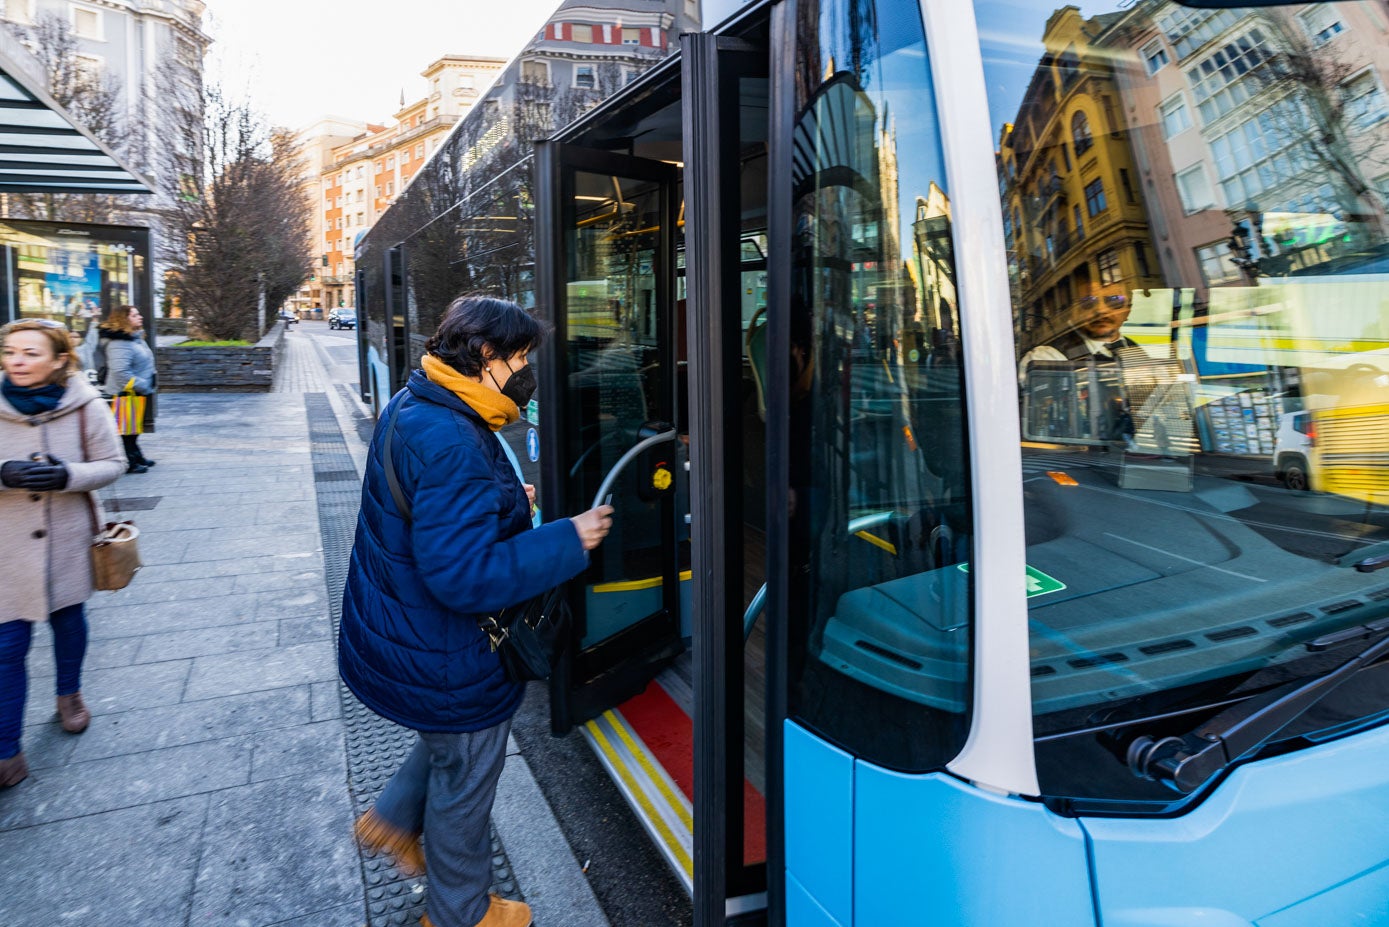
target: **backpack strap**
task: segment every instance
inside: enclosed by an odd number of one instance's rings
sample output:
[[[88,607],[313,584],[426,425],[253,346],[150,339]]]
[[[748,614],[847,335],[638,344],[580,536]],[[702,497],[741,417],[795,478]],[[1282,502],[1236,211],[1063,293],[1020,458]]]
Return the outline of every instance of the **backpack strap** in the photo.
[[[388,417],[383,449],[385,478],[394,501],[407,524],[412,522],[412,509],[399,483],[392,454],[396,418],[401,402],[397,401],[392,404]]]

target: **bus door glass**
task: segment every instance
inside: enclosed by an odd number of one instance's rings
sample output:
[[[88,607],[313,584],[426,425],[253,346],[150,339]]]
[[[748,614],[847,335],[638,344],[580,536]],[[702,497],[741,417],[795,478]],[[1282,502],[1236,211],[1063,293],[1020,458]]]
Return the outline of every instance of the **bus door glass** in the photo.
[[[576,624],[571,654],[555,678],[552,703],[557,730],[592,717],[640,690],[665,661],[681,652],[680,603],[689,579],[687,511],[677,511],[677,496],[684,497],[686,446],[676,438],[676,347],[673,339],[675,227],[678,172],[673,165],[558,145],[538,148],[538,170],[552,172],[554,196],[542,203],[540,234],[553,251],[542,294],[553,308],[554,346],[544,401],[559,411],[541,416],[548,453],[543,485],[547,508],[574,515],[598,500],[616,508],[613,531],[592,557],[589,569],[569,587]],[[663,433],[666,437],[629,456],[643,440]]]

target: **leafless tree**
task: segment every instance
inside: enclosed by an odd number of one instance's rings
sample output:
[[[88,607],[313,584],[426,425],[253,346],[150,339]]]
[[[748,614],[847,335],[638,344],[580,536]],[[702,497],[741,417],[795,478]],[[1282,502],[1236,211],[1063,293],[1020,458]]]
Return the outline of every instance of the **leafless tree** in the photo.
[[[288,133],[271,131],[250,104],[230,99],[220,88],[189,82],[167,91],[178,95],[174,112],[179,116],[162,154],[161,175],[177,179],[178,193],[170,230],[179,240],[166,254],[176,266],[170,286],[196,330],[213,339],[236,339],[255,334],[258,305],[263,291],[267,309],[273,310],[294,294],[311,273],[309,229],[313,206],[300,185],[294,140]],[[187,246],[186,260],[176,261],[178,245]]]
[[[1348,94],[1350,80],[1358,69],[1326,48],[1313,47],[1295,28],[1276,28],[1278,47],[1254,74],[1273,105],[1265,125],[1281,148],[1285,148],[1295,162],[1300,160],[1313,169],[1312,176],[1334,177],[1339,206],[1351,222],[1369,233],[1374,242],[1382,242],[1389,233],[1384,204],[1366,177],[1384,170],[1389,161],[1389,133],[1384,124],[1363,125]]]

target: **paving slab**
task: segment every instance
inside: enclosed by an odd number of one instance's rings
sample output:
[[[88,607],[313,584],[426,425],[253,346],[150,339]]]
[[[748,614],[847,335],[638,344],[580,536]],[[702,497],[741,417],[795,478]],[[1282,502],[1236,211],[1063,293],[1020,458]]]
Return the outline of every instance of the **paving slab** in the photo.
[[[136,709],[179,703],[182,699],[192,665],[192,660],[175,660],[161,663],[101,669],[84,668],[82,680],[84,698],[94,719]],[[55,713],[54,676],[37,676],[30,679],[30,696],[27,700],[25,718],[26,724],[49,720]]]
[[[72,761],[84,761],[210,741],[261,734],[281,729],[300,727],[312,722],[310,686],[298,686],[185,702],[163,707],[137,710],[94,719],[92,726],[79,737],[63,734],[75,746],[68,752]]]
[[[278,644],[282,647],[317,641],[333,641],[333,636],[331,624],[327,616],[316,616],[279,619],[277,623],[279,628]]]
[[[63,767],[33,772],[28,779],[0,794],[0,831],[71,819],[225,789],[249,783],[252,747],[250,740],[235,738],[79,763],[69,763]]]
[[[361,919],[362,885],[356,865],[357,849],[351,833],[353,819],[342,777],[319,776],[305,779],[277,779],[222,791],[211,797],[207,823],[189,923],[269,927],[297,918],[306,919],[356,902]]]
[[[3,889],[4,923],[9,927],[60,925],[64,927],[112,927],[116,925],[186,925],[198,858],[188,850],[198,845],[204,826],[209,797],[200,795],[94,814],[41,827],[0,831],[0,859],[6,860],[0,885]]]
[[[115,607],[89,612],[89,641],[164,633],[172,631],[254,622],[259,605],[257,594],[231,594],[211,598]]]
[[[265,621],[198,629],[174,631],[144,636],[138,639],[140,643],[138,663],[149,663],[272,648],[277,646],[279,638],[279,622]]]
[[[281,688],[337,678],[336,658],[330,642],[318,642],[287,647],[194,658],[185,697],[192,700]]]

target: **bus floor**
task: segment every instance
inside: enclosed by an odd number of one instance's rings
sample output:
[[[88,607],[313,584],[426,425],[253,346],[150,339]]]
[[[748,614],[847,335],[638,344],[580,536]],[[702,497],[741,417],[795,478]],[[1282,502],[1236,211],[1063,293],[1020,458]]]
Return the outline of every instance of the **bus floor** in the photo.
[[[640,694],[584,725],[582,732],[676,875],[692,890],[694,773],[693,714],[695,708],[692,653],[688,650],[657,676]],[[744,651],[743,722],[744,726],[743,859],[749,865],[766,860],[765,807],[765,734],[766,640],[761,619],[746,640]],[[762,534],[749,526],[745,532],[747,562],[760,568],[746,571],[744,603],[749,602],[762,583],[760,565],[764,562]]]

